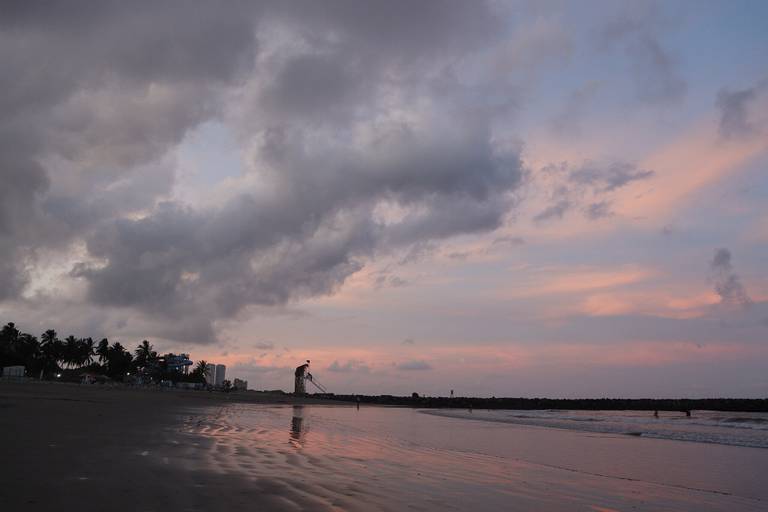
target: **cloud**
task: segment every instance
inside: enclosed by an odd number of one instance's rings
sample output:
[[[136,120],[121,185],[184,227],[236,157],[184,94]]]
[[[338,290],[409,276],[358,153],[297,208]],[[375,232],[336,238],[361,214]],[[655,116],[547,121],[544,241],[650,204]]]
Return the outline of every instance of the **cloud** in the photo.
[[[375,253],[463,234],[487,231],[498,227],[512,204],[507,195],[517,187],[522,173],[518,156],[498,154],[487,138],[478,138],[469,126],[446,131],[432,124],[424,128],[385,128],[374,141],[359,148],[333,145],[308,149],[276,132],[259,148],[273,170],[279,170],[268,194],[257,197],[245,192],[220,209],[202,210],[171,202],[163,203],[139,221],[122,219],[101,225],[87,240],[89,254],[107,264],[79,267],[76,275],[87,280],[89,296],[94,303],[143,309],[144,313],[175,318],[198,316],[202,310],[216,318],[233,316],[247,305],[278,305],[301,298],[333,293],[350,275],[360,270]],[[398,222],[380,223],[373,214],[375,206],[386,199],[414,212]],[[393,277],[388,284],[405,285],[401,278]]]
[[[634,181],[644,180],[653,177],[655,173],[649,170],[643,170],[637,169],[635,165],[624,162],[615,162],[607,166],[598,166],[592,163],[588,163],[579,168],[572,171],[569,176],[569,180],[576,184],[593,187],[597,192],[610,192],[625,186]]]
[[[651,179],[656,175],[654,171],[641,169],[629,162],[615,161],[606,163],[587,161],[578,166],[572,166],[566,162],[548,165],[534,175],[533,181],[538,189],[546,194],[545,202],[546,206],[533,216],[533,221],[537,223],[563,218],[573,209],[580,208],[588,219],[595,220],[612,216],[614,213],[611,209],[614,195],[621,189],[633,183]]]
[[[0,58],[4,64],[0,156],[0,300],[17,300],[28,284],[36,253],[80,247],[68,278],[80,281],[88,301],[98,307],[130,312],[131,321],[177,341],[208,343],[216,340],[214,324],[250,306],[270,307],[334,292],[352,275],[381,254],[419,249],[453,236],[494,230],[509,212],[523,173],[519,150],[508,150],[493,137],[491,112],[476,110],[467,84],[448,78],[457,61],[483,50],[504,36],[502,23],[489,3],[404,2],[362,7],[353,2],[249,3],[226,9],[167,0],[145,9],[106,3],[95,8],[83,2],[43,10],[21,6],[5,9],[0,24]],[[247,163],[246,175],[233,177],[231,192],[204,204],[187,204],[174,195],[178,171],[173,152],[193,128],[212,120],[231,125]],[[400,219],[381,219],[375,212],[383,205],[394,205],[406,214]],[[402,287],[406,280],[392,275],[387,284]]]
[[[541,222],[556,218],[557,219],[562,219],[566,212],[571,209],[572,205],[570,201],[562,199],[555,204],[549,206],[533,217],[534,222]]]
[[[625,4],[615,16],[597,30],[597,39],[602,48],[607,49],[619,48],[627,58],[634,81],[636,98],[644,102],[660,105],[678,102],[685,96],[688,86],[680,72],[676,57],[665,46],[662,41],[663,36],[676,21],[661,11],[652,2]]]
[[[375,273],[376,276],[373,282],[375,288],[380,289],[380,288],[389,287],[396,288],[406,286],[410,283],[408,281],[398,276],[391,273],[388,268]]]
[[[5,71],[0,79],[3,94],[0,100],[0,209],[0,299],[16,299],[28,283],[28,267],[38,252],[64,248],[100,219],[116,218],[152,204],[156,197],[168,191],[169,169],[155,169],[156,178],[141,173],[141,166],[160,157],[180,141],[189,129],[215,113],[228,85],[247,72],[257,50],[250,18],[254,11],[247,5],[225,10],[203,5],[188,10],[179,2],[159,2],[146,9],[115,4],[92,5],[77,1],[62,5],[50,5],[43,10],[31,5],[6,6],[0,19],[0,60]],[[126,202],[129,188],[131,196],[143,198],[141,204]]]
[[[587,218],[591,220],[596,220],[613,216],[614,214],[611,210],[611,203],[607,201],[600,201],[587,205],[584,209],[584,213]]]
[[[564,104],[559,113],[552,118],[550,122],[551,127],[556,135],[566,138],[572,138],[581,134],[583,121],[582,118],[587,114],[588,108],[594,100],[601,86],[600,82],[594,81],[590,81],[569,94]]]
[[[270,342],[258,342],[252,346],[254,347],[261,350],[273,350],[274,348],[274,344]]]
[[[512,247],[520,246],[525,244],[525,240],[521,237],[515,236],[501,236],[503,237],[498,237],[493,240],[492,246],[499,247],[507,246]]]
[[[768,120],[763,116],[762,120],[755,116],[758,112],[756,105],[762,102],[764,107],[766,92],[768,92],[768,80],[764,80],[751,87],[737,90],[725,88],[718,92],[716,104],[720,111],[719,129],[722,136],[727,138],[752,135]]]
[[[731,252],[726,248],[717,248],[710,265],[716,293],[720,296],[721,304],[742,307],[752,305],[752,300],[747,293],[739,277],[734,271],[731,261]]]
[[[406,371],[412,371],[431,370],[432,366],[424,360],[412,360],[395,364],[396,369]]]
[[[403,345],[415,345],[415,340],[411,338],[407,338],[400,343]]]
[[[262,386],[266,383],[284,383],[284,385],[292,387],[293,368],[289,366],[277,366],[265,364],[254,358],[251,358],[246,360],[238,361],[228,367],[227,372],[229,375],[245,377],[251,383],[252,387]]]
[[[344,364],[340,364],[338,360],[334,360],[327,368],[328,371],[339,373],[350,373],[355,372],[368,373],[372,369],[362,361],[356,360],[349,360]]]

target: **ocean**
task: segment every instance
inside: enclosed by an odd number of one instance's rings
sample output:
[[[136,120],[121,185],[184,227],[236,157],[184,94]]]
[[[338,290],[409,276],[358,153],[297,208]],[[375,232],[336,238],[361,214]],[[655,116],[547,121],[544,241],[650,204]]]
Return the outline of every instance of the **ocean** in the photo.
[[[680,412],[672,412],[660,411],[658,419],[649,411],[581,411],[555,410],[533,411],[505,410],[473,410],[442,409],[438,410],[422,410],[423,413],[446,417],[472,420],[564,429],[598,433],[632,435],[652,438],[762,448],[768,448],[768,413],[719,412],[715,411],[692,411],[690,418]]]

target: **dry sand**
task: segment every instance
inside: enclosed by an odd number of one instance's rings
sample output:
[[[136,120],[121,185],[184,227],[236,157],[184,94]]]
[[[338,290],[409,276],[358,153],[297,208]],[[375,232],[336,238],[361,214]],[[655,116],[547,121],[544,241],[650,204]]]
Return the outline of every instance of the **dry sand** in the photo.
[[[0,511],[55,511],[68,510],[102,511],[439,510],[488,510],[599,511],[636,510],[765,511],[768,495],[759,482],[768,467],[768,450],[750,449],[589,434],[538,428],[519,428],[428,416],[414,411],[377,408],[325,407],[309,399],[294,403],[289,396],[252,394],[242,396],[176,391],[145,391],[93,386],[0,383]],[[496,445],[504,456],[490,456]]]

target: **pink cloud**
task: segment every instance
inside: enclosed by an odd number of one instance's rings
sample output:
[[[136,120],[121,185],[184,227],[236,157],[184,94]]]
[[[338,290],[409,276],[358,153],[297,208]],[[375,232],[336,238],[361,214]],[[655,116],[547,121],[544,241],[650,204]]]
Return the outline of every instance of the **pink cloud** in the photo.
[[[679,208],[695,191],[712,184],[726,176],[737,171],[743,165],[768,150],[768,141],[761,138],[737,138],[726,140],[721,139],[714,123],[706,123],[694,128],[666,146],[653,152],[641,162],[641,166],[656,171],[652,190],[648,191],[648,184],[635,184],[622,191],[615,202],[618,213],[630,218],[642,218],[656,222],[660,219],[667,218],[669,214]]]

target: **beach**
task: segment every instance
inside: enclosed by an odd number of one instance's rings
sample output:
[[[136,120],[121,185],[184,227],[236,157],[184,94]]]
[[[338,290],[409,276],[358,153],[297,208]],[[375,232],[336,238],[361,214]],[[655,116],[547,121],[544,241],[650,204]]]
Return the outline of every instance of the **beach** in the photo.
[[[0,502],[5,510],[91,510],[142,511],[179,510],[474,510],[614,511],[637,510],[756,511],[766,509],[768,494],[763,482],[768,470],[768,449],[653,438],[453,417],[414,409],[333,405],[309,399],[294,401],[290,396],[249,393],[245,396],[198,392],[136,390],[73,385],[0,383],[0,433],[4,446],[0,468]]]

